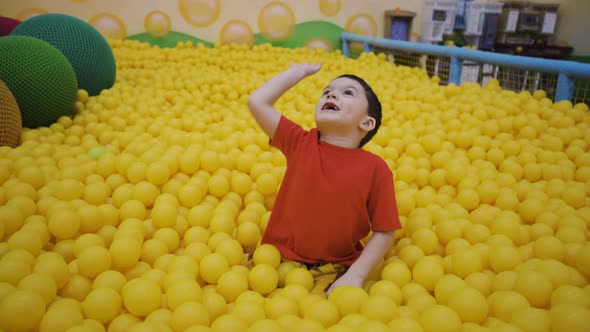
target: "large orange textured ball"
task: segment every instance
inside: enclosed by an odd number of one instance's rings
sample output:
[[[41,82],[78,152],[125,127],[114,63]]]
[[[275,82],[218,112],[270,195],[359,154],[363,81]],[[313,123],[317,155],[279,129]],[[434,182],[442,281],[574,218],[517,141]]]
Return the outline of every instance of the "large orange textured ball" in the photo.
[[[20,141],[22,122],[20,111],[13,94],[2,80],[0,80],[0,146],[16,147]]]

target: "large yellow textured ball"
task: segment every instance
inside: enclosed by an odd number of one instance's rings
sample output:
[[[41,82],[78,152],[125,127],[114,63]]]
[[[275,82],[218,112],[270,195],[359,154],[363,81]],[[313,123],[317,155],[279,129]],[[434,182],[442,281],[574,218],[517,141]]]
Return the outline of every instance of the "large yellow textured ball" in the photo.
[[[91,291],[87,296],[82,305],[85,317],[95,320],[104,324],[110,323],[115,317],[119,315],[122,307],[122,300],[120,294],[115,290],[111,288],[98,288]]]
[[[162,294],[160,287],[158,284],[150,280],[142,278],[138,278],[131,280],[123,287],[122,292],[123,302],[127,310],[135,316],[144,317],[161,306]]]
[[[259,264],[253,267],[248,276],[248,281],[251,289],[263,295],[268,294],[275,290],[278,284],[278,272],[271,265],[262,263],[264,264]]]
[[[45,303],[42,297],[38,294],[30,290],[15,290],[0,301],[0,327],[7,331],[26,331],[31,330],[37,326],[45,313]]]

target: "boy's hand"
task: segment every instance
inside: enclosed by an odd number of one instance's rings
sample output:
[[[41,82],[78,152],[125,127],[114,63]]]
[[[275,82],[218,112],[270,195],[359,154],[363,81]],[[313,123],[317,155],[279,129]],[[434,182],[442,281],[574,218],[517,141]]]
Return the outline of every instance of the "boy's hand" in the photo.
[[[304,63],[292,63],[290,67],[290,69],[299,73],[304,77],[306,77],[314,74],[318,72],[321,68],[321,63],[313,64],[311,64],[308,62]]]
[[[334,282],[328,289],[326,293],[327,293],[328,296],[332,290],[336,287],[341,286],[352,286],[356,287],[363,288],[364,279],[359,275],[348,271],[341,276],[341,277],[334,281]]]

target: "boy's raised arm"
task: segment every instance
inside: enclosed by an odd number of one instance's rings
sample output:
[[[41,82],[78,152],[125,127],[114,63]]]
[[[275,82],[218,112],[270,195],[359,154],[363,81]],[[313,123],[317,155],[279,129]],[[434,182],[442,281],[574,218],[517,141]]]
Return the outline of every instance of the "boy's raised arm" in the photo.
[[[306,63],[304,64],[291,64],[290,68],[280,73],[272,78],[251,94],[248,100],[248,106],[253,116],[263,131],[272,139],[280,120],[281,115],[273,106],[276,101],[289,89],[306,77],[319,71],[322,64],[312,64]]]

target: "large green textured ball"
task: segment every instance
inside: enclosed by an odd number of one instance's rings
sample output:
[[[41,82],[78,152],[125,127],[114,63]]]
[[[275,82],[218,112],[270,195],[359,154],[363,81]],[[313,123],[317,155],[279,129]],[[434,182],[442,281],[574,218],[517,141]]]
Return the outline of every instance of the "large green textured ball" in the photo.
[[[16,99],[21,113],[23,127],[35,128],[41,126],[48,126],[55,122],[60,116],[70,114],[73,109],[77,94],[77,83],[75,74],[69,62],[61,52],[51,45],[41,40],[30,37],[20,36],[9,36],[0,38],[0,80],[4,81]]]
[[[111,88],[115,82],[116,72],[115,59],[111,48],[103,36],[96,29],[86,22],[78,18],[62,14],[45,14],[35,16],[26,20],[20,24],[12,31],[11,35],[17,35],[33,37],[49,43],[62,52],[72,65],[78,81],[78,88],[86,90],[90,96],[98,95],[102,90]]]

